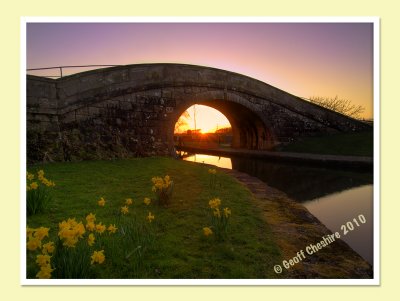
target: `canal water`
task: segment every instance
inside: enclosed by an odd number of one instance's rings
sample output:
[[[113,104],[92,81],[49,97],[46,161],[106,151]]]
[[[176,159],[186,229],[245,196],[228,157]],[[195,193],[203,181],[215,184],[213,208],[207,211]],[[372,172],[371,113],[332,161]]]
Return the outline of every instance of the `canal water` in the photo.
[[[339,169],[312,167],[302,164],[275,163],[261,159],[220,157],[200,154],[184,156],[184,160],[214,165],[219,167],[238,170],[259,178],[267,184],[284,192],[293,199],[301,203],[316,217],[333,232],[339,231],[343,240],[372,265],[373,261],[373,177],[372,172],[368,171],[363,172]],[[365,224],[358,221],[361,214],[365,219]],[[347,234],[343,235],[342,224],[347,229]],[[348,229],[353,226],[353,230]]]

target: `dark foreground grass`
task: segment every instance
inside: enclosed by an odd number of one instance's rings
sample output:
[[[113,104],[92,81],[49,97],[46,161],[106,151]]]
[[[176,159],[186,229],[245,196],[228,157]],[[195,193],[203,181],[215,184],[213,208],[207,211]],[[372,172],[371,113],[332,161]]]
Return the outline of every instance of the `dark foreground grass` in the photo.
[[[296,141],[281,148],[280,151],[290,152],[311,153],[321,154],[338,155],[361,156],[366,156],[373,157],[373,131],[368,132],[348,133],[317,137],[311,137],[305,138],[300,141]]]
[[[271,237],[270,230],[261,217],[261,212],[253,205],[251,193],[234,179],[223,173],[217,173],[217,187],[213,188],[209,186],[210,176],[208,166],[166,158],[146,158],[140,159],[109,161],[91,161],[75,163],[59,163],[30,167],[29,172],[44,169],[47,177],[56,183],[53,192],[53,200],[47,212],[28,217],[28,226],[33,227],[50,227],[51,239],[56,240],[59,222],[68,218],[74,218],[85,223],[85,216],[91,212],[96,214],[96,220],[108,225],[114,222],[121,232],[124,224],[138,224],[137,230],[151,233],[130,243],[125,238],[118,240],[118,232],[115,237],[104,234],[103,240],[108,242],[109,247],[105,251],[106,260],[103,264],[92,268],[91,278],[143,278],[149,279],[158,278],[202,278],[206,279],[215,278],[276,278],[273,267],[280,259],[279,251]],[[228,238],[224,241],[218,241],[212,236],[204,237],[202,228],[210,225],[208,202],[213,197],[219,197],[222,201],[222,206],[231,208],[232,212]],[[163,176],[168,174],[174,182],[174,194],[168,207],[161,207],[152,202],[148,207],[142,202],[145,197],[153,198],[151,178],[155,176]],[[134,202],[128,215],[121,217],[118,213],[126,198],[132,198]],[[36,265],[28,259],[28,277],[35,277]],[[145,218],[150,210],[156,219],[150,225]],[[106,201],[105,207],[99,207],[96,202],[103,196]],[[142,234],[134,232],[135,237]]]

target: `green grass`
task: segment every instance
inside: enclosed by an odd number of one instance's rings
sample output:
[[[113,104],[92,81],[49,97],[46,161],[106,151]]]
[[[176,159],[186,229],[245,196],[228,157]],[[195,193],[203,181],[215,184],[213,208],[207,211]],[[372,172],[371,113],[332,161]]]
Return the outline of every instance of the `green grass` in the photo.
[[[43,168],[48,179],[55,181],[56,185],[53,190],[53,199],[46,212],[28,217],[28,226],[33,227],[45,226],[50,227],[51,238],[55,241],[58,230],[58,223],[68,218],[75,218],[84,222],[86,215],[91,212],[96,214],[97,220],[106,224],[115,223],[121,230],[122,220],[133,225],[132,237],[138,238],[142,231],[151,233],[138,239],[143,248],[139,248],[125,239],[118,241],[106,235],[103,240],[112,247],[105,250],[106,260],[104,264],[93,267],[94,278],[150,278],[174,279],[193,278],[237,278],[274,278],[273,265],[280,261],[279,251],[272,238],[270,230],[261,217],[261,211],[252,204],[252,194],[233,178],[223,173],[217,173],[217,189],[210,188],[209,181],[208,166],[166,158],[144,158],[139,159],[107,161],[89,161],[73,163],[58,163],[36,166],[28,168],[31,173]],[[224,241],[216,241],[213,236],[205,237],[202,232],[202,228],[210,225],[208,202],[213,197],[219,197],[222,201],[222,206],[231,208],[232,212],[228,238]],[[142,202],[145,196],[153,199],[151,177],[169,174],[174,182],[174,192],[170,204],[166,207],[161,207],[153,203],[147,206]],[[126,198],[132,198],[134,202],[130,209],[130,214],[121,219],[116,215]],[[28,260],[28,277],[34,277],[36,265]],[[147,223],[145,217],[150,210],[156,217],[151,225]],[[105,208],[98,207],[97,202],[102,195],[106,200]]]
[[[311,153],[335,155],[367,156],[372,157],[373,155],[373,133],[371,132],[348,133],[344,134],[338,134],[327,136],[302,138],[302,140],[291,143],[279,149],[281,151],[290,152]]]

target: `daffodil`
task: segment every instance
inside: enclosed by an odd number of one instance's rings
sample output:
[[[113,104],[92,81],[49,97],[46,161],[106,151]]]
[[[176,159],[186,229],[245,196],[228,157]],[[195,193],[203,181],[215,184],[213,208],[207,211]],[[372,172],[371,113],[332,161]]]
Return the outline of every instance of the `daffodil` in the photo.
[[[26,234],[28,238],[29,236],[29,238],[33,236],[33,233],[36,231],[34,230],[36,229],[27,227],[26,230]]]
[[[40,254],[36,256],[36,262],[40,267],[44,266],[48,266],[46,265],[50,264],[50,258],[52,258],[48,255],[44,255]]]
[[[97,224],[96,223],[96,228],[95,228],[97,233],[101,234],[106,230],[106,226],[101,223]]]
[[[212,235],[213,233],[213,232],[210,227],[204,227],[203,230],[203,234],[206,236]]]
[[[88,237],[88,245],[91,246],[93,245],[95,241],[95,237],[93,233],[90,233]]]
[[[105,259],[104,250],[100,250],[102,251],[94,251],[94,252],[91,257],[91,264],[97,263],[101,264],[103,263]]]
[[[39,179],[42,183],[43,184],[48,187],[54,187],[55,185],[55,183],[54,182],[49,180],[44,177],[40,177]]]
[[[118,229],[115,225],[111,224],[110,224],[107,230],[110,232],[108,233],[115,233],[117,230]]]
[[[27,178],[30,182],[31,181],[35,178],[34,174],[32,174],[28,172],[27,173]]]
[[[49,242],[45,244],[42,247],[42,253],[45,254],[50,254],[54,252],[55,247],[53,242]]]
[[[226,208],[223,209],[224,214],[227,219],[231,214],[231,210],[230,209],[226,207]]]
[[[216,174],[216,169],[210,169],[209,168],[208,173],[212,174]]]
[[[151,201],[151,199],[146,197],[145,199],[144,197],[144,204],[149,205],[150,205]]]
[[[160,190],[168,188],[171,184],[172,182],[169,176],[167,174],[164,178],[164,179],[160,177],[154,177],[153,176],[152,181],[154,185],[153,185],[152,189],[155,193],[158,190]]]
[[[30,238],[27,243],[27,249],[31,251],[35,251],[37,249],[41,247],[41,240],[40,240],[37,238]]]
[[[128,205],[132,205],[133,201],[131,198],[127,198],[125,202],[125,205],[130,206]]]
[[[74,248],[75,246],[78,242],[79,241],[78,237],[71,235],[71,236],[64,239],[63,245],[69,248]]]
[[[52,269],[50,265],[46,265],[41,267],[39,272],[36,275],[37,278],[42,279],[50,279],[51,277],[51,272],[55,269]]]
[[[155,218],[154,214],[153,216],[151,212],[149,212],[147,217],[146,217],[149,222],[151,223]]]
[[[40,170],[36,173],[38,174],[38,178],[40,179],[44,178],[44,171],[42,170]]]
[[[209,202],[209,204],[210,208],[214,209],[218,208],[221,204],[221,200],[218,198],[213,198],[215,199],[211,199]]]
[[[98,202],[98,205],[102,207],[104,207],[106,202],[104,198],[102,196]]]
[[[84,233],[86,232],[85,229],[84,225],[81,222],[77,224],[74,229],[76,233],[76,235],[80,238],[82,238]]]
[[[121,206],[121,213],[125,215],[126,214],[129,212],[129,208],[127,206],[123,206],[122,208]]]
[[[41,227],[37,229],[36,230],[33,236],[39,239],[40,240],[41,240],[45,237],[47,236],[47,237],[49,236],[48,233],[50,229],[49,228]]]
[[[32,182],[29,187],[30,189],[35,190],[39,187],[38,186],[37,182]]]
[[[91,213],[90,214],[86,216],[86,220],[89,224],[90,222],[94,223],[96,220],[95,214]]]
[[[171,181],[169,176],[167,174],[164,178],[164,181],[163,188],[167,188],[171,185]]]
[[[77,223],[75,219],[70,219],[70,218],[66,221],[62,221],[59,225],[59,230],[58,235],[63,242],[63,245],[69,247],[75,247],[75,245],[79,240],[79,238],[82,238],[84,233],[85,233],[85,228],[82,222]]]
[[[220,209],[219,208],[215,208],[214,212],[213,213],[215,217],[220,218],[221,216]]]
[[[93,231],[96,229],[96,226],[94,222],[89,222],[86,224],[86,228],[87,230],[92,232]]]

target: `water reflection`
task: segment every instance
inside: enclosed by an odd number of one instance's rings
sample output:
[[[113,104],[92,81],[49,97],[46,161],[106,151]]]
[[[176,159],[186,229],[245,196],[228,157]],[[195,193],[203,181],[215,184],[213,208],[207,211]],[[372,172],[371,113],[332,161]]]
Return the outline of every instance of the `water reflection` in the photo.
[[[264,161],[260,159],[238,158],[232,158],[232,163],[233,169],[244,172],[259,178],[270,186],[285,192],[289,196],[297,201],[302,202],[314,199],[340,191],[368,184],[372,184],[372,173],[368,172],[357,172],[349,170],[320,168],[318,167],[310,167],[305,165],[290,163],[274,163],[270,161]]]
[[[234,169],[257,177],[269,185],[284,192],[293,199],[301,203],[315,216],[333,232],[339,231],[342,225],[362,213],[368,222],[350,232],[342,238],[357,252],[372,265],[373,259],[373,178],[372,172],[313,167],[298,164],[266,161],[261,159],[219,157],[215,156],[198,154],[194,155],[186,154],[183,159],[189,161],[210,164],[220,167]]]
[[[214,156],[199,154],[191,154],[189,155],[181,157],[186,161],[209,164],[219,167],[223,168],[232,169],[232,163],[231,158]]]
[[[321,221],[333,232],[337,231],[341,234],[341,238],[346,242],[358,253],[372,265],[373,258],[373,185],[366,185],[361,187],[351,189],[312,200],[304,202],[303,205],[315,216]],[[344,236],[342,235],[341,226],[349,221],[353,221],[353,218],[357,218],[362,213],[366,219],[366,224],[359,223],[360,227],[357,227],[356,223],[352,222],[354,226],[354,230],[349,232]]]

